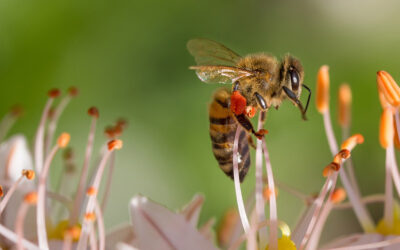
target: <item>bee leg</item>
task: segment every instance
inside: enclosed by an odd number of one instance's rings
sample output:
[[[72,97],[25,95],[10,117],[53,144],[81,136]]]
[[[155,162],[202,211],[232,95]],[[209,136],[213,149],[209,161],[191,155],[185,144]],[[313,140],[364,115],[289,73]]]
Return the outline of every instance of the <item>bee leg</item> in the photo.
[[[239,114],[241,115],[235,115],[236,118],[238,122],[244,129],[250,133],[254,134],[258,139],[262,139],[263,136],[268,133],[268,131],[264,129],[260,129],[260,130],[256,132],[253,127],[253,126],[250,121],[244,114]]]
[[[268,106],[264,98],[257,92],[255,92],[255,96],[258,103],[263,110],[269,109],[268,108]]]
[[[297,97],[290,89],[285,86],[283,86],[283,89],[286,94],[296,105],[300,110],[302,115],[302,119],[305,120],[307,120],[305,113],[305,111],[301,102]]]
[[[251,136],[249,134],[248,137],[247,137],[249,145],[254,149],[256,149],[256,146]]]

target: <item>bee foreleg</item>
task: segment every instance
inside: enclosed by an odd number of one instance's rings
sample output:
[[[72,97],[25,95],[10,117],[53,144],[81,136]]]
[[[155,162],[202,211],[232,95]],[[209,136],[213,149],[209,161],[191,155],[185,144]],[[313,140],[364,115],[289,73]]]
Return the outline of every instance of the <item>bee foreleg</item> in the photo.
[[[269,109],[268,108],[268,106],[264,98],[257,92],[255,92],[255,96],[258,103],[263,110]]]
[[[256,149],[256,146],[251,136],[249,134],[247,137],[249,145],[254,149]]]
[[[253,126],[247,116],[243,114],[239,114],[241,115],[235,115],[236,118],[238,122],[244,129],[250,133],[254,134],[258,139],[262,139],[263,136],[268,133],[268,131],[264,129],[260,129],[260,130],[256,132],[253,127]]]
[[[285,86],[283,86],[283,89],[286,94],[295,104],[300,110],[302,115],[303,120],[307,120],[306,116],[305,115],[305,111],[301,102],[297,97],[290,89]]]

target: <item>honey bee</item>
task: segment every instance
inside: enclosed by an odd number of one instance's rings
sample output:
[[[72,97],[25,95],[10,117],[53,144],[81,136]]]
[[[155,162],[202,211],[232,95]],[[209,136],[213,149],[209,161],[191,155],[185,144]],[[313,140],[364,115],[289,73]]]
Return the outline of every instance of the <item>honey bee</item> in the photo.
[[[234,139],[238,124],[234,115],[230,109],[230,98],[231,94],[230,91],[224,88],[220,88],[214,93],[212,101],[209,107],[210,135],[212,142],[212,150],[215,157],[224,173],[233,179],[233,147]],[[249,170],[250,162],[249,142],[246,131],[241,129],[239,137],[238,150],[238,161],[239,179],[241,183]]]
[[[201,81],[208,83],[215,83],[232,84],[232,90],[220,89],[216,91],[209,109],[210,123],[210,133],[214,155],[218,162],[220,167],[228,176],[233,177],[232,166],[233,142],[238,123],[245,130],[240,133],[239,144],[239,168],[240,182],[244,179],[250,165],[249,145],[252,141],[246,141],[251,136],[246,136],[246,132],[253,134],[260,139],[265,134],[266,130],[255,131],[249,119],[254,116],[257,110],[267,111],[271,107],[278,108],[286,97],[299,108],[303,119],[306,120],[306,113],[311,95],[311,90],[303,84],[304,76],[303,68],[299,60],[288,54],[280,61],[274,56],[264,53],[248,55],[243,58],[223,45],[214,41],[206,39],[192,39],[187,44],[188,51],[194,56],[197,66],[191,66]],[[299,99],[303,86],[309,93],[305,109]]]

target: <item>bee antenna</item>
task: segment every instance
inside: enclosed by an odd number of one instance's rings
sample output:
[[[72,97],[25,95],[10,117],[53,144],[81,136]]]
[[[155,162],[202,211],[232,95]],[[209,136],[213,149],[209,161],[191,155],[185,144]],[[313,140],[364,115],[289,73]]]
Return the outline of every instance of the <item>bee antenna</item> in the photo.
[[[308,109],[309,104],[311,96],[311,92],[312,94],[311,90],[307,85],[303,84],[303,86],[309,93],[307,100],[307,101],[304,113],[306,113]]]

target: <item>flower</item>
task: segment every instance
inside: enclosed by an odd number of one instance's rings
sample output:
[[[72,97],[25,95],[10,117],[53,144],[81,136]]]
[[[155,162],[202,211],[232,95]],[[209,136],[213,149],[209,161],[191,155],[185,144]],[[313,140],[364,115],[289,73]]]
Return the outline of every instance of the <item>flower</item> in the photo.
[[[213,245],[212,232],[211,228],[215,222],[212,218],[197,230],[197,226],[201,208],[204,200],[203,196],[199,195],[195,195],[191,202],[184,207],[180,212],[175,213],[143,196],[137,195],[131,199],[130,208],[131,225],[121,226],[106,236],[109,247],[115,246],[119,249],[203,249],[218,249]]]
[[[0,143],[0,183],[4,192],[3,198],[0,202],[0,214],[4,217],[0,227],[0,234],[4,237],[0,238],[0,245],[6,249],[16,244],[18,249],[26,248],[33,249],[63,249],[77,248],[86,249],[85,245],[90,237],[90,245],[97,244],[95,237],[98,237],[99,248],[104,250],[105,242],[105,231],[102,216],[111,184],[110,178],[107,182],[106,190],[101,196],[101,206],[97,200],[97,192],[88,192],[85,198],[85,190],[98,190],[105,169],[108,165],[110,169],[108,177],[111,178],[115,151],[122,148],[122,142],[119,138],[126,126],[126,122],[120,118],[112,127],[115,132],[111,137],[107,137],[100,155],[100,164],[93,171],[95,178],[91,181],[87,181],[89,165],[92,155],[95,130],[99,114],[98,110],[94,107],[89,108],[88,115],[92,118],[79,187],[69,187],[63,184],[70,182],[76,165],[71,149],[67,148],[71,138],[70,134],[64,132],[53,142],[58,120],[63,111],[72,98],[76,97],[78,90],[72,86],[56,105],[55,103],[62,93],[57,89],[53,89],[48,92],[48,100],[43,111],[36,134],[33,153],[28,148],[26,138],[22,135],[15,135]],[[60,181],[61,185],[55,190],[48,186],[50,169],[53,164],[54,157],[59,150],[64,150],[64,173]],[[3,119],[0,124],[0,138],[4,138],[13,123],[21,112],[13,108]],[[97,225],[98,234],[93,234],[94,226]],[[36,206],[36,212],[30,210],[31,206]],[[86,211],[85,215],[80,215],[82,211]],[[68,195],[74,192],[78,195]]]

